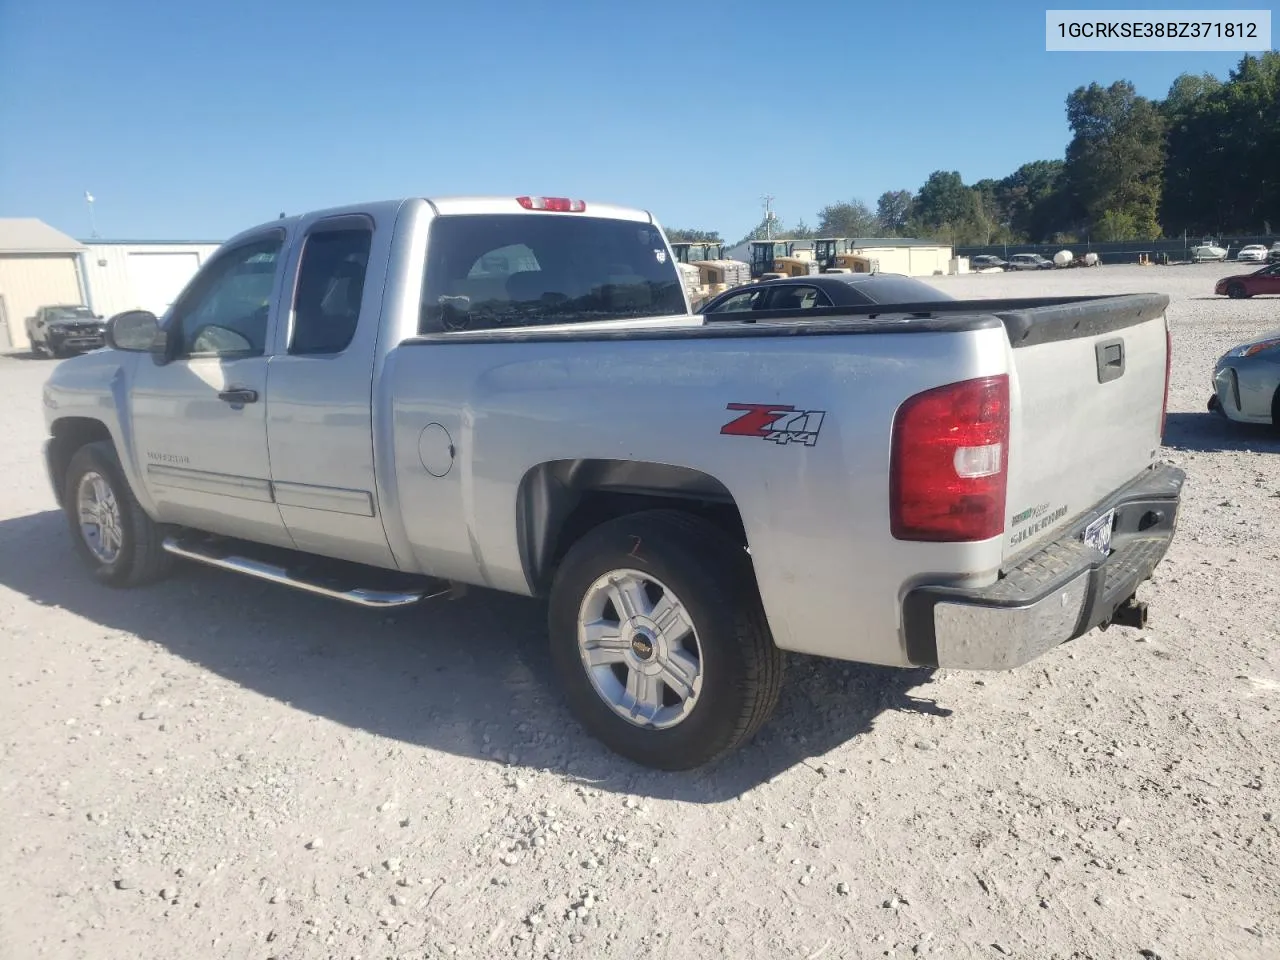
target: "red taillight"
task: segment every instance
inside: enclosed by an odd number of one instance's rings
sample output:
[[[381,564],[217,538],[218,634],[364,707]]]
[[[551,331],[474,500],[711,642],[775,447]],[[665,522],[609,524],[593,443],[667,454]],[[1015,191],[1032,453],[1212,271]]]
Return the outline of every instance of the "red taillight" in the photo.
[[[585,212],[585,201],[556,197],[536,197],[522,196],[516,198],[518,203],[526,209],[556,212]]]
[[[959,382],[920,393],[903,402],[894,419],[890,473],[890,519],[892,536],[900,540],[949,542],[985,540],[1004,532],[1009,432],[1009,383],[1007,374]]]
[[[1166,317],[1166,367],[1160,431],[1160,438],[1163,439],[1166,421],[1171,374],[1172,347],[1171,332]]]

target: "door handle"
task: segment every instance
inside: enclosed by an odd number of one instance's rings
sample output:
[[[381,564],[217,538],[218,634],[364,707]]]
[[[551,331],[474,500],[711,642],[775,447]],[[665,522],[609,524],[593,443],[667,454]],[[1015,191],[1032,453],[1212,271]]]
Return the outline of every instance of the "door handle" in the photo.
[[[255,390],[244,388],[234,388],[218,393],[218,398],[223,401],[235,405],[239,405],[256,402],[258,398],[258,394]]]

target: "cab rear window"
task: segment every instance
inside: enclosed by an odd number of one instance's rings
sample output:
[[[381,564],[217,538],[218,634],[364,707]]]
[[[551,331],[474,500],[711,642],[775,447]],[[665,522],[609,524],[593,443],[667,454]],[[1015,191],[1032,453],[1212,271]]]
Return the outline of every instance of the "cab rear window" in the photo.
[[[460,330],[480,330],[681,314],[687,311],[679,274],[660,232],[650,224],[561,214],[445,215],[431,222],[418,331],[423,334]]]

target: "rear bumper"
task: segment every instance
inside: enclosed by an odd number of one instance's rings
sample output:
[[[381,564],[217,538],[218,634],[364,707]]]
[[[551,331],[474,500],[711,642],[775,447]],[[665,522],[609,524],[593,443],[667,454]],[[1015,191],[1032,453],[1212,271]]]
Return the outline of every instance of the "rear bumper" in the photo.
[[[1027,663],[1056,646],[1109,623],[1164,557],[1174,537],[1184,471],[1164,464],[1149,469],[1089,511],[1058,539],[1019,564],[993,585],[979,589],[924,585],[907,593],[903,606],[903,627],[909,661],[915,665],[988,670],[1009,669]],[[1087,524],[1113,507],[1116,511],[1111,553],[1106,557],[1080,539]]]

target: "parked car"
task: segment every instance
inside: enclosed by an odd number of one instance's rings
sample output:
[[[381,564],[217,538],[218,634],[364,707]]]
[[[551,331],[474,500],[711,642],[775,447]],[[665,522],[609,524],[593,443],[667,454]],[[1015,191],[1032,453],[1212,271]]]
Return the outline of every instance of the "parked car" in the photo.
[[[27,319],[26,327],[31,351],[38,356],[58,358],[104,346],[105,323],[102,317],[83,305],[55,305],[40,307],[34,316]]]
[[[1247,298],[1258,295],[1280,294],[1280,263],[1268,265],[1250,273],[1233,275],[1221,278],[1215,284],[1213,293],[1237,299]]]
[[[991,255],[979,255],[970,258],[970,268],[975,271],[995,268],[1004,269],[1008,262],[997,256]]]
[[[1006,267],[1007,270],[1021,270],[1052,269],[1054,265],[1053,261],[1048,259],[1037,253],[1020,253],[1011,255]]]
[[[1264,245],[1258,244],[1251,244],[1243,247],[1238,251],[1236,259],[1239,261],[1250,262],[1266,262],[1268,255],[1268,250]]]
[[[841,273],[775,279],[743,285],[720,294],[703,304],[699,312],[713,314],[760,310],[805,310],[824,307],[877,304],[910,304],[935,301],[952,301],[951,297],[922,281],[901,274]]]
[[[1280,426],[1280,328],[1262,337],[1233,347],[1216,362],[1213,377],[1213,391],[1207,407],[1232,421]]]
[[[111,318],[107,349],[60,363],[45,386],[47,470],[78,555],[98,582],[126,588],[158,579],[175,556],[372,608],[396,607],[478,586],[546,598],[552,662],[573,713],[589,733],[636,762],[666,769],[697,767],[745,742],[778,702],[784,650],[883,665],[1010,669],[1100,625],[1143,626],[1147,607],[1136,595],[1173,540],[1184,473],[1159,458],[1169,367],[1166,295],[966,302],[939,297],[903,315],[879,304],[691,314],[668,242],[650,213],[558,197],[392,200],[270,221],[230,239],[204,264],[162,320],[138,310]]]
[[[1268,256],[1268,262],[1280,262],[1280,242],[1276,242],[1271,246]]]

